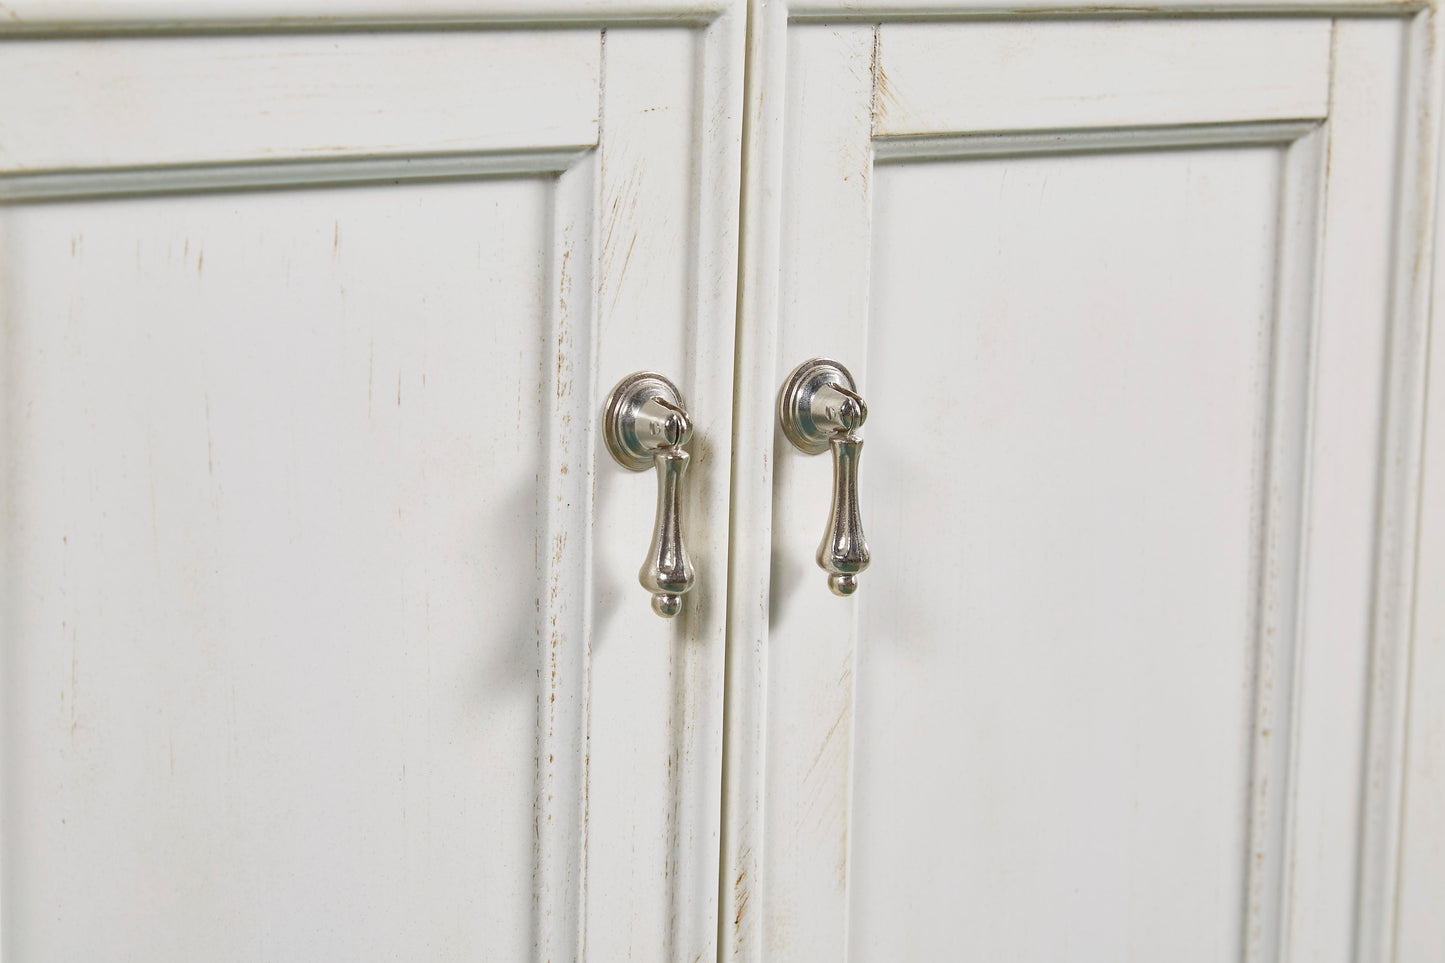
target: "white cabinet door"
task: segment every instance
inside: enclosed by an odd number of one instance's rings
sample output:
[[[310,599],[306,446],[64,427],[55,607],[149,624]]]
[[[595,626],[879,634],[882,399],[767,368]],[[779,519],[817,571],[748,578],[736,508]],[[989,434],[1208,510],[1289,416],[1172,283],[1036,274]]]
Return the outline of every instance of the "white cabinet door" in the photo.
[[[801,4],[763,23],[746,192],[729,697],[728,805],[723,881],[725,957],[738,960],[1334,961],[1390,959],[1430,232],[1435,84],[1429,14],[1331,20],[1318,9],[1283,18],[998,19],[1004,8],[925,3]],[[791,366],[821,354],[850,366],[869,405],[860,499],[873,561],[852,601],[832,597],[813,558],[828,510],[829,461],[796,452],[776,429],[773,398]],[[770,518],[770,539],[743,538]]]
[[[518,4],[301,5],[283,27],[241,4],[18,4],[0,34],[0,317],[3,321],[3,546],[3,955],[5,960],[668,960],[711,956],[715,944],[726,490],[729,456],[742,37],[739,11],[686,4],[554,4],[556,14]],[[653,525],[655,485],[614,465],[595,430],[605,391],[635,369],[657,369],[681,384],[696,426],[684,524],[698,579],[680,619],[657,619],[635,577]]]

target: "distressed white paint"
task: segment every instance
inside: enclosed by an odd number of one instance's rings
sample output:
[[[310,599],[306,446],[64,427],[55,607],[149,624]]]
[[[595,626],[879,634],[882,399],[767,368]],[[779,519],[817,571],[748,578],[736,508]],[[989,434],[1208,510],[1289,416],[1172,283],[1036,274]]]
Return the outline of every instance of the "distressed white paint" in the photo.
[[[1445,928],[1440,907],[1445,906],[1445,781],[1445,591],[1440,591],[1445,582],[1445,337],[1441,333],[1445,292],[1439,283],[1445,269],[1445,248],[1438,244],[1434,248],[1436,285],[1433,294],[1433,333],[1429,342],[1429,392],[1425,418],[1424,460],[1419,491],[1421,497],[1408,694],[1407,762],[1401,818],[1398,930],[1395,952],[1400,961],[1445,959]],[[1440,195],[1437,185],[1436,208],[1438,217]]]
[[[1429,15],[1386,20],[1190,20],[953,24],[888,22],[894,15],[965,19],[986,12],[972,4],[756,5],[741,297],[722,943],[727,959],[902,958],[1392,960],[1405,629],[1396,614],[1410,595],[1426,276],[1412,267],[1429,248],[1435,117]],[[811,558],[823,521],[828,467],[774,439],[769,399],[787,366],[821,353],[852,366],[872,409],[861,488],[875,559],[853,604],[829,596]],[[770,552],[744,545],[769,509]],[[790,19],[865,20],[856,26],[789,24]]]
[[[547,411],[535,404],[546,370],[547,184],[533,179],[438,187],[28,206],[5,212],[9,511],[7,515],[7,952],[18,959],[213,955],[401,952],[413,942],[437,951],[520,956],[529,935],[510,921],[530,917],[534,678],[532,558]],[[459,236],[471,221],[475,240],[399,273],[406,238],[440,230]],[[478,379],[496,350],[512,361],[496,378]]]
[[[540,32],[523,45],[504,32],[421,32],[403,44],[387,34],[304,35],[264,38],[224,36],[192,38],[181,44],[170,38],[106,38],[10,43],[0,61],[0,169],[7,171],[145,166],[344,156],[452,153],[592,145],[597,142],[600,47],[596,30]],[[556,67],[538,72],[537,60]]]
[[[1356,920],[1355,901],[1362,900],[1356,866],[1345,873],[1336,868],[1342,857],[1355,862],[1356,854],[1336,855],[1348,843],[1358,845],[1366,723],[1373,563],[1369,551],[1376,525],[1387,341],[1384,314],[1391,300],[1390,262],[1384,258],[1361,258],[1362,251],[1389,251],[1393,221],[1390,184],[1400,166],[1399,63],[1405,32],[1401,25],[1389,21],[1339,24],[1336,40],[1336,92],[1332,108],[1331,176],[1326,225],[1349,224],[1349,230],[1326,229],[1321,276],[1321,314],[1315,385],[1313,482],[1309,526],[1311,546],[1303,608],[1305,657],[1300,666],[1296,731],[1294,869],[1289,883],[1293,901],[1287,933],[1301,959],[1350,960],[1354,930],[1368,921]],[[1347,188],[1371,183],[1378,185],[1372,193]],[[1380,70],[1381,63],[1395,65],[1395,73]],[[1358,139],[1344,139],[1353,129]]]
[[[727,513],[742,11],[721,8],[672,29],[271,35],[259,11],[249,34],[0,43],[0,69],[19,72],[0,103],[7,153],[0,177],[0,299],[4,325],[4,659],[0,697],[4,959],[372,958],[697,960],[714,953],[726,542],[704,524]],[[601,395],[625,372],[655,366],[681,383],[696,425],[686,520],[699,580],[682,620],[658,621],[633,577],[652,524],[653,484],[613,465],[595,435]],[[75,137],[71,126],[92,112],[108,132]],[[592,6],[594,20],[638,13],[618,4]]]
[[[1251,105],[1247,115],[1253,120],[1321,118],[1327,115],[1329,94],[1330,21],[1306,20],[1283,23],[1265,32],[1247,19],[1194,22],[1185,30],[1170,22],[1091,22],[1059,21],[1037,24],[1023,36],[1013,23],[980,23],[962,27],[912,23],[888,24],[882,29],[875,134],[880,137],[941,132],[1197,124],[1238,121],[1242,104]]]
[[[589,732],[591,771],[617,775],[589,791],[586,954],[589,959],[691,960],[715,955],[723,660],[727,546],[719,521],[726,517],[734,315],[736,162],[738,88],[709,78],[740,79],[740,24],[725,22],[706,46],[682,30],[608,30],[604,133],[600,151],[598,324],[597,382],[603,393],[631,370],[650,368],[675,375],[695,418],[683,525],[698,581],[675,624],[656,619],[637,583],[637,569],[646,553],[656,498],[654,479],[619,468],[601,448],[596,485],[598,520],[594,547]]]
[[[102,31],[150,33],[206,31],[307,30],[320,28],[363,29],[395,27],[451,28],[456,27],[579,24],[595,25],[658,24],[701,26],[731,16],[736,7],[728,0],[9,0],[0,12],[0,32],[21,35],[59,35]]]
[[[7,0],[0,17],[0,33],[48,35],[104,30],[145,32],[254,29],[258,26],[283,29],[327,27],[366,28],[402,25],[460,26],[571,23],[708,23],[730,8],[725,0],[364,0]],[[1005,16],[1078,17],[1321,12],[1342,15],[1406,15],[1427,8],[1423,0],[1156,0],[1144,5],[1135,0],[861,0],[754,0],[755,22],[874,22],[891,19],[959,20]]]
[[[1432,17],[1414,0],[1164,0],[1144,6],[1071,0],[811,0],[752,3],[745,180],[739,181],[742,24],[737,4],[685,0],[10,1],[1,8],[0,171],[4,531],[0,871],[4,958],[300,956],[684,960],[724,958],[1432,959],[1439,953],[1438,789],[1434,504],[1418,475],[1439,68]],[[648,366],[678,378],[698,426],[686,521],[700,582],[678,624],[654,620],[632,578],[651,522],[652,486],[598,454],[596,405],[618,376]],[[771,406],[781,370],[822,351],[850,364],[874,407],[862,485],[876,560],[854,605],[831,599],[812,563],[828,469],[775,441]],[[720,756],[723,616],[729,634],[726,772]],[[1292,19],[1174,19],[1189,13],[1289,13]],[[1413,572],[1416,500],[1423,489],[1421,571]],[[735,275],[739,209],[747,258]]]

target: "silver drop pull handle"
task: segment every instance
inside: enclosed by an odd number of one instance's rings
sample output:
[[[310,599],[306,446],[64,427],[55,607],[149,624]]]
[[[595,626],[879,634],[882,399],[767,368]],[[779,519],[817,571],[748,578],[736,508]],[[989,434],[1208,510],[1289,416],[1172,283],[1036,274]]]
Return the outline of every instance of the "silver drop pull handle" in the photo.
[[[687,554],[681,530],[681,488],[691,456],[682,448],[691,438],[693,427],[680,392],[671,381],[653,372],[637,372],[623,379],[610,394],[603,411],[603,436],[608,449],[616,461],[628,470],[643,471],[652,466],[657,470],[658,498],[653,534],[648,554],[639,572],[639,583],[652,594],[652,607],[661,617],[670,618],[681,612],[682,598],[695,584],[694,568]]]
[[[863,443],[856,433],[867,419],[867,407],[847,369],[835,361],[819,358],[799,364],[785,381],[779,399],[779,419],[785,436],[797,448],[807,454],[833,453],[833,481],[830,511],[824,535],[816,554],[817,563],[828,575],[828,586],[835,595],[848,596],[858,590],[857,576],[869,566],[870,556],[862,526],[858,502],[858,469]]]

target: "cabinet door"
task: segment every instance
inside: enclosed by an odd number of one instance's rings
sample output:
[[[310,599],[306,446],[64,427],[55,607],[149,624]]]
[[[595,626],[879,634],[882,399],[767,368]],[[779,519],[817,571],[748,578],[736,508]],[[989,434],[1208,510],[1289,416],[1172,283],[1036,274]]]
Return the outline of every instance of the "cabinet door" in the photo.
[[[886,4],[873,11],[811,3],[768,21],[745,232],[737,509],[724,926],[728,958],[782,960],[1226,961],[1390,959],[1428,252],[1435,82],[1428,15],[1330,20],[1316,8],[1287,19],[1208,17],[1027,20],[943,3]],[[832,597],[813,558],[828,513],[829,461],[798,453],[776,428],[773,398],[791,366],[820,354],[849,365],[868,404],[860,504],[873,559],[851,601]],[[743,531],[770,517],[770,539],[750,551]]]
[[[3,815],[5,960],[570,960],[709,956],[715,943],[723,605],[730,409],[742,41],[735,12],[628,3],[626,25],[606,27],[609,4],[556,5],[556,21],[511,4],[308,7],[281,32],[241,6],[21,4],[0,35],[0,309],[3,320]],[[680,384],[696,426],[683,526],[698,576],[680,619],[659,620],[635,578],[653,525],[655,485],[609,459],[596,430],[604,394],[635,369],[657,369]]]

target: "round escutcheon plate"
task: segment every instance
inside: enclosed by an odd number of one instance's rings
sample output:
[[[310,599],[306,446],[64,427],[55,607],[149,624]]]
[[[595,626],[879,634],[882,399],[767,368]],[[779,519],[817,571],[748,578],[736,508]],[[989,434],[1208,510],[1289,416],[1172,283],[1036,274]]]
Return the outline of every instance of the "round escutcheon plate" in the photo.
[[[654,455],[642,443],[636,431],[636,417],[639,408],[650,399],[659,398],[685,409],[686,405],[679,389],[667,378],[654,372],[637,372],[622,379],[610,393],[604,406],[602,427],[605,444],[614,459],[629,470],[643,471],[654,466]]]
[[[835,361],[824,358],[815,358],[804,362],[796,367],[785,381],[780,392],[778,404],[779,421],[785,435],[796,448],[809,454],[819,454],[828,450],[831,435],[817,426],[812,419],[812,399],[821,388],[831,383],[839,384],[851,391],[857,391],[854,379],[845,367]]]

